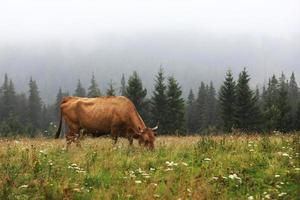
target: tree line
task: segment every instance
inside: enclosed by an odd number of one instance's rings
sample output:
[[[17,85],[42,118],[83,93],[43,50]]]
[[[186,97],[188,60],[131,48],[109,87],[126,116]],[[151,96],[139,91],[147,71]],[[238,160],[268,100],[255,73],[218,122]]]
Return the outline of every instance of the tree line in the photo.
[[[144,87],[141,79],[136,71],[133,72],[127,81],[123,73],[120,83],[120,88],[116,88],[112,80],[108,83],[106,91],[100,91],[95,75],[92,74],[89,87],[86,90],[79,79],[73,93],[66,92],[59,88],[55,103],[46,105],[42,100],[36,81],[30,78],[28,85],[28,92],[16,93],[13,81],[5,74],[3,83],[0,89],[0,136],[11,136],[20,135],[32,137],[39,135],[48,136],[53,136],[60,113],[59,108],[60,103],[63,97],[71,95],[82,97],[96,97],[122,95],[128,97],[135,105],[138,111],[149,126],[153,126],[159,123],[159,134],[195,134],[228,133],[235,131],[248,133],[253,132],[269,133],[274,131],[287,132],[300,130],[300,94],[294,73],[287,79],[283,73],[278,78],[274,75],[269,79],[268,84],[261,89],[252,89],[249,84],[250,80],[250,76],[245,68],[239,74],[236,80],[230,70],[226,73],[225,78],[219,90],[216,90],[212,81],[208,84],[202,82],[196,92],[191,89],[186,100],[182,97],[182,91],[181,87],[174,76],[166,76],[164,71],[161,67],[154,79],[154,87],[153,92],[149,93]]]

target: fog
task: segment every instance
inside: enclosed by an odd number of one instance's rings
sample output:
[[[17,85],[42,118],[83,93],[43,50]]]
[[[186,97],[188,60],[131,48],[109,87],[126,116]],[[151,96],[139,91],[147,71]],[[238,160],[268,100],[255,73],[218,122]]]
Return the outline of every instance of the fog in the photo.
[[[31,0],[2,2],[0,9],[0,81],[2,82],[4,73],[8,73],[13,80],[18,91],[27,91],[30,76],[37,80],[43,100],[48,103],[53,102],[59,87],[73,94],[77,80],[81,79],[85,87],[88,87],[91,76],[94,72],[103,93],[111,78],[118,88],[122,72],[127,78],[134,70],[138,71],[146,88],[151,92],[153,85],[153,79],[160,66],[164,68],[167,75],[174,75],[182,86],[185,96],[190,88],[196,89],[201,81],[208,82],[213,80],[217,88],[222,81],[226,70],[231,69],[236,76],[246,66],[252,78],[251,83],[252,87],[266,83],[269,77],[274,73],[278,75],[283,71],[288,77],[294,70],[298,83],[300,79],[300,32],[299,28],[300,16],[300,2],[295,0],[281,1],[244,1],[230,0],[225,2],[215,1],[153,1],[147,3],[139,1],[72,1],[35,1]]]

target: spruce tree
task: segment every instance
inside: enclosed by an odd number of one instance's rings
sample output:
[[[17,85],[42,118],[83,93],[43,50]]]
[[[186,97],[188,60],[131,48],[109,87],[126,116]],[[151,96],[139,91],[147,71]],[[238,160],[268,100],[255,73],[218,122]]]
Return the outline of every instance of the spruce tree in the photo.
[[[6,75],[5,73],[4,82],[1,88],[1,97],[0,95],[1,101],[1,105],[0,109],[1,113],[0,120],[8,118],[9,116],[15,114],[14,112],[15,110],[15,106],[16,94],[13,82],[11,81],[13,80],[9,80],[7,74]]]
[[[160,68],[158,73],[156,76],[153,94],[151,99],[151,103],[152,123],[154,124],[159,123],[159,132],[160,134],[164,134],[168,131],[166,128],[168,115],[167,114],[168,107],[167,106],[167,95],[166,93],[167,87],[165,84],[165,79],[164,72],[162,68]]]
[[[190,133],[196,133],[197,129],[196,125],[197,125],[198,121],[197,123],[196,103],[195,96],[192,89],[191,88],[188,97],[186,111],[186,124],[187,132]]]
[[[16,95],[16,105],[15,109],[18,116],[18,121],[19,119],[20,123],[25,124],[27,121],[27,114],[28,100],[25,93],[21,93]]]
[[[122,74],[121,82],[120,93],[121,96],[126,96],[126,83],[125,76],[126,75]]]
[[[196,124],[197,131],[201,132],[205,129],[206,129],[208,124],[207,117],[207,100],[208,94],[207,87],[202,81],[198,91],[197,101],[196,105],[197,119],[197,126]]]
[[[115,96],[116,94],[113,84],[112,80],[110,80],[109,84],[108,82],[108,87],[106,91],[106,96]]]
[[[28,108],[28,119],[29,123],[33,126],[34,129],[39,129],[41,126],[41,120],[42,104],[41,97],[40,99],[38,87],[36,81],[34,81],[31,77],[30,79],[29,85],[29,89]]]
[[[101,95],[100,88],[99,90],[98,85],[95,79],[95,77],[93,73],[92,76],[91,81],[90,85],[91,84],[89,88],[88,87],[88,92],[87,96],[90,97],[100,97]]]
[[[258,115],[257,100],[253,91],[250,89],[249,84],[250,78],[245,68],[244,69],[239,75],[239,77],[236,88],[236,104],[235,121],[236,127],[244,131],[249,131],[254,130],[256,129],[258,124],[257,120],[258,118],[257,113]]]
[[[235,113],[236,107],[235,109],[236,93],[236,88],[235,90],[236,85],[231,71],[228,71],[226,74],[225,80],[222,85],[219,92],[219,103],[220,113],[223,124],[224,131],[228,132],[232,132],[231,131],[234,126],[234,119]]]
[[[298,131],[300,131],[300,100],[297,106],[296,117],[295,118],[296,124],[295,122],[296,126],[295,127],[297,128],[294,128]]]
[[[210,85],[208,91],[207,97],[206,101],[207,100],[206,104],[207,106],[206,113],[207,111],[207,121],[208,127],[212,127],[216,126],[216,121],[217,115],[216,117],[217,108],[216,92],[214,86],[213,87],[213,83],[211,80]]]
[[[78,79],[77,86],[75,90],[74,96],[83,97],[87,96],[86,95],[86,91],[84,87],[82,85],[80,79]]]
[[[143,87],[142,82],[136,71],[134,71],[132,75],[129,77],[126,89],[126,95],[134,104],[138,112],[144,117],[145,117],[146,113],[145,103],[147,92],[148,91],[144,88]]]
[[[167,126],[168,133],[174,134],[183,131],[184,127],[184,113],[185,109],[184,100],[182,97],[182,92],[181,88],[176,80],[173,76],[172,76],[168,78],[167,94],[168,102],[167,100],[168,108],[168,122],[166,128]]]
[[[299,90],[295,77],[294,72],[293,72],[290,78],[290,80],[288,86],[288,102],[290,106],[290,110],[288,114],[288,119],[290,122],[288,126],[288,129],[291,130],[295,130],[297,125],[295,120],[296,116],[297,106],[299,100]]]
[[[265,125],[265,129],[269,131],[269,132],[275,130],[278,125],[279,113],[278,106],[277,104],[279,95],[278,92],[279,91],[278,86],[278,81],[275,75],[274,74],[270,80],[269,78],[268,87],[264,95],[263,96],[263,113]]]
[[[286,81],[285,82],[285,77],[283,73],[280,79],[278,97],[277,107],[279,112],[279,116],[277,124],[277,129],[283,132],[286,132],[288,129],[288,113],[290,108],[288,104],[288,85]]]

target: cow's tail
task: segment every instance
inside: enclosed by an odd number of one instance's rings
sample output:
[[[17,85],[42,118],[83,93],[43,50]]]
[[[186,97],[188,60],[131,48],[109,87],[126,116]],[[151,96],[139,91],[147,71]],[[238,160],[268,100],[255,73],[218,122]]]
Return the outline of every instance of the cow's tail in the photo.
[[[62,114],[61,112],[60,119],[59,126],[55,136],[55,139],[58,139],[61,131],[62,125]]]

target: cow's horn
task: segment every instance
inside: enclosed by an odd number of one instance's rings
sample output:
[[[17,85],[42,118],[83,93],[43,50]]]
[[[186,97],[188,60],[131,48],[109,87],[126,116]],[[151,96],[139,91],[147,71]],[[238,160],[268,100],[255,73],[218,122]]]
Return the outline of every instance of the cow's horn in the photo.
[[[158,129],[158,125],[153,128],[152,127],[152,131],[156,131]]]

